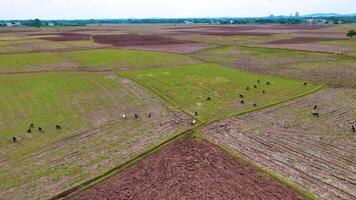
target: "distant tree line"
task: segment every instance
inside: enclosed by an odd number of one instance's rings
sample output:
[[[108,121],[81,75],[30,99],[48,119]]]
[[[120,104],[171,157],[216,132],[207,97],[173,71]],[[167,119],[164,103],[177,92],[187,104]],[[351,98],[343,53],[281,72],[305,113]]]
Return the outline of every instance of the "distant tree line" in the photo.
[[[339,24],[356,23],[356,16],[333,16],[325,17],[327,16],[319,17],[299,17],[273,16],[268,17],[250,18],[158,18],[136,19],[99,19],[77,20],[45,20],[41,21],[40,19],[22,20],[15,21],[20,23],[25,26],[39,27],[54,26],[84,26],[90,24],[125,24],[148,23],[152,24],[165,23],[175,24],[194,23],[217,24],[311,24],[309,23],[315,24],[319,23],[330,24]],[[11,21],[1,21],[0,26],[5,26],[7,22],[13,22]]]

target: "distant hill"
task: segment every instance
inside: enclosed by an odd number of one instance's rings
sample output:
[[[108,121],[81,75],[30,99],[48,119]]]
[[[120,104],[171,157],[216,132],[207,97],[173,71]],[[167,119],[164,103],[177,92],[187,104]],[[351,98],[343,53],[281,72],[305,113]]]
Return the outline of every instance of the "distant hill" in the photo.
[[[303,17],[326,17],[341,16],[356,16],[356,13],[349,14],[345,14],[331,13],[315,13],[313,14],[303,15]]]

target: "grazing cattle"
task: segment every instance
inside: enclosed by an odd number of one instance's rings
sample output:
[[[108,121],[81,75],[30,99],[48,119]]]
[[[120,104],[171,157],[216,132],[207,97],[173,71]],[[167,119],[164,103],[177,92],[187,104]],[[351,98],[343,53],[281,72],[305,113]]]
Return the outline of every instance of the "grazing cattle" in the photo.
[[[151,118],[152,116],[152,114],[150,112],[148,115],[148,118]]]
[[[355,133],[356,132],[356,128],[352,125],[352,132]]]
[[[308,83],[306,82],[305,81],[303,85],[306,86],[307,86]]]
[[[12,138],[13,143],[16,143],[17,142],[17,138],[15,137]]]
[[[196,120],[193,120],[191,124],[191,125],[195,125],[196,124]]]
[[[254,88],[257,88],[257,85],[254,85]]]
[[[29,129],[28,128],[27,133],[31,133],[32,131],[33,130]]]
[[[211,101],[211,98],[209,97],[207,97],[207,101]]]
[[[38,129],[39,132],[42,132],[43,130],[40,126]]]
[[[262,92],[264,95],[266,93],[264,89]]]
[[[246,88],[246,90],[249,90],[250,89],[248,85]]]
[[[270,82],[266,82],[267,85],[271,85],[271,83]]]
[[[257,80],[257,83],[260,83],[260,80]]]
[[[257,104],[255,103],[252,105],[255,107],[257,107]]]
[[[62,128],[60,125],[56,125],[56,129],[59,130],[63,129]]]
[[[195,112],[195,116],[199,116],[198,112]]]
[[[242,95],[240,95],[240,98],[244,98],[244,96]]]
[[[321,115],[317,112],[313,111],[312,114],[312,116],[317,117],[319,117]]]
[[[34,124],[32,122],[29,127],[32,129],[33,127],[34,129]]]
[[[316,110],[318,106],[316,104],[313,109]]]
[[[134,115],[135,117],[136,120],[138,117],[138,115],[137,114]]]
[[[240,103],[241,104],[245,104],[245,101],[241,100]]]

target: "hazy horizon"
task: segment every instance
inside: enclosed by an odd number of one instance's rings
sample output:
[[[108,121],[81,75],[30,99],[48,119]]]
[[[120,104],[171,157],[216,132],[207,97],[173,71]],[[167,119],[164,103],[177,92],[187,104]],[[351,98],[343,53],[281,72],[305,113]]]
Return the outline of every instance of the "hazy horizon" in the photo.
[[[302,15],[317,13],[331,13],[348,14],[356,12],[356,0],[330,1],[332,0],[301,0],[297,2],[293,1],[277,0],[264,1],[258,0],[251,0],[247,2],[240,0],[231,0],[209,1],[197,0],[193,2],[187,0],[183,0],[171,2],[162,0],[133,0],[129,1],[101,0],[77,0],[73,1],[65,0],[58,1],[54,0],[0,0],[0,20],[22,20],[38,18],[47,20],[64,19],[106,19],[129,18],[186,18],[209,17],[260,17],[272,15],[289,15],[298,12]]]

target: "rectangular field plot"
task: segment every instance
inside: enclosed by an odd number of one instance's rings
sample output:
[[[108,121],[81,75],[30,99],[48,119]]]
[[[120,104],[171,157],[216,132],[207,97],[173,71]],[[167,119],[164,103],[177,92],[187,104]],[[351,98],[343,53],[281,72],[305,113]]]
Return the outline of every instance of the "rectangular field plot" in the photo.
[[[353,59],[349,59],[345,57],[331,54],[310,52],[306,52],[286,50],[261,48],[243,47],[236,47],[228,46],[202,50],[194,55],[209,62],[214,62],[241,69],[253,72],[257,72],[263,74],[268,74],[313,81],[317,81],[347,86],[356,86],[356,63]]]
[[[0,180],[6,180],[0,182],[0,197],[6,199],[42,199],[51,197],[65,190],[103,173],[112,168],[125,162],[133,157],[191,127],[192,118],[172,107],[146,89],[125,78],[120,77],[111,73],[76,73],[52,72],[50,73],[40,73],[0,76],[0,114],[0,130]],[[34,123],[34,128],[30,127],[30,123]],[[122,114],[126,114],[126,118],[122,118]],[[57,130],[56,125],[62,126]],[[16,143],[12,138],[16,136]]]
[[[274,103],[292,98],[313,91],[322,85],[311,83],[304,85],[304,81],[283,79],[278,77],[264,76],[244,72],[214,64],[201,64],[199,65],[193,65],[169,68],[150,69],[146,69],[130,71],[122,71],[118,73],[133,79],[155,91],[180,108],[204,121],[228,116],[240,112],[257,109]]]
[[[250,71],[263,73],[267,73],[279,66],[289,64],[294,64],[304,62],[308,62],[336,60],[339,57],[337,56],[322,53],[306,52],[287,50],[277,49],[259,48],[251,47],[242,47],[227,46],[223,47],[220,47],[202,50],[194,54],[198,57],[209,62],[213,62],[239,68]]]
[[[356,135],[352,131],[352,125],[356,127],[356,89],[327,88],[305,97],[290,101],[286,103],[242,116],[216,122],[204,127],[202,131],[205,138],[228,147],[251,160],[258,165],[270,169],[290,182],[314,193],[322,199],[348,200],[356,198],[355,181],[356,166],[355,147]],[[313,117],[311,112],[319,112],[319,117]]]
[[[161,67],[182,65],[200,63],[201,62],[191,57],[172,53],[128,50],[111,49],[103,49],[99,50],[89,50],[62,52],[40,53],[15,54],[0,55],[0,73],[26,72],[31,71],[39,71],[44,70],[48,71],[55,70],[88,70],[93,71],[113,69],[131,69],[149,67]]]

